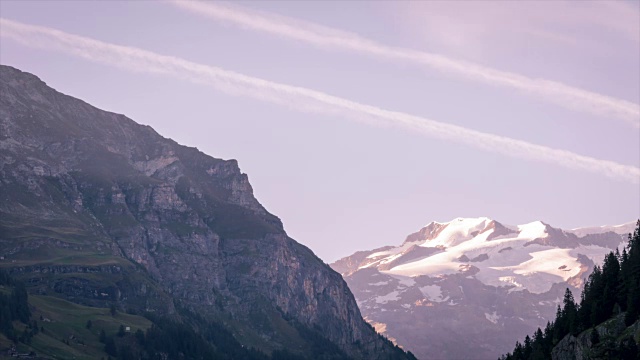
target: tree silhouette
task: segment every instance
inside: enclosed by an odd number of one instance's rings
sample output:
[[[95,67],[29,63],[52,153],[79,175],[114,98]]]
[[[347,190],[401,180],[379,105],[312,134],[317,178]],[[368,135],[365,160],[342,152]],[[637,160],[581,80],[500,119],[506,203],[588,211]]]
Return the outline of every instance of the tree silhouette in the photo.
[[[575,302],[572,292],[567,288],[564,295],[562,307],[558,306],[554,322],[548,322],[544,330],[537,329],[532,340],[528,335],[524,341],[524,345],[517,341],[513,353],[508,353],[499,358],[505,360],[527,360],[550,359],[553,347],[564,337],[570,334],[575,336],[582,332],[600,324],[623,311],[625,312],[625,323],[628,327],[640,319],[640,220],[638,220],[634,233],[629,235],[627,246],[623,248],[621,252],[617,250],[606,255],[602,267],[596,266],[584,285],[579,304]],[[633,337],[624,338],[618,342],[600,339],[598,332],[594,329],[589,333],[591,343],[598,346],[598,351],[610,357],[625,359],[638,359],[638,347]]]

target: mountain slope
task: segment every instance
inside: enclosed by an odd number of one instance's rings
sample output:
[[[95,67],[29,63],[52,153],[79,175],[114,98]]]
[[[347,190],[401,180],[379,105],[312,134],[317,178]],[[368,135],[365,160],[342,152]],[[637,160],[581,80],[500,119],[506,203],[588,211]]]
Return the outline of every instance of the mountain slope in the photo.
[[[578,302],[568,288],[554,319],[547,324],[543,331],[540,327],[532,336],[527,335],[523,343],[517,342],[513,351],[500,357],[501,360],[521,360],[552,359],[556,360],[607,359],[635,360],[640,359],[640,352],[637,345],[640,340],[640,220],[638,220],[634,231],[621,251],[609,252],[604,259],[602,266],[596,266],[586,281]]]
[[[517,226],[508,226],[487,218],[460,218],[444,223],[433,222],[407,237],[402,245],[357,252],[330,265],[342,274],[354,293],[363,314],[377,329],[413,352],[420,358],[480,358],[494,359],[511,348],[516,340],[552,319],[568,285],[577,291],[592,268],[607,253],[624,243],[625,237],[615,232],[584,233],[581,238],[574,233],[561,230],[539,221]],[[633,223],[615,228],[621,233],[633,230]]]
[[[355,358],[401,358],[405,357],[375,333],[362,319],[353,296],[342,278],[307,249],[287,236],[279,219],[266,211],[254,197],[247,176],[241,173],[235,160],[220,160],[160,136],[150,127],[140,125],[122,115],[102,111],[76,99],[57,92],[35,76],[7,66],[0,66],[0,252],[4,257],[0,265],[29,285],[31,292],[59,296],[79,304],[106,307],[114,302],[122,310],[175,314],[175,303],[225,324],[241,343],[267,351],[284,348],[300,353],[311,350],[311,343],[302,328],[321,335]]]
[[[176,359],[193,360],[206,359],[229,360],[269,360],[268,356],[257,351],[245,348],[220,326],[213,323],[200,323],[201,331],[197,332],[189,325],[147,313],[145,317],[121,313],[112,308],[89,307],[75,304],[53,296],[28,295],[24,284],[16,281],[0,270],[0,311],[3,315],[0,319],[0,358],[11,357],[23,357],[27,354],[38,359],[68,359],[89,360],[109,358],[122,359]]]

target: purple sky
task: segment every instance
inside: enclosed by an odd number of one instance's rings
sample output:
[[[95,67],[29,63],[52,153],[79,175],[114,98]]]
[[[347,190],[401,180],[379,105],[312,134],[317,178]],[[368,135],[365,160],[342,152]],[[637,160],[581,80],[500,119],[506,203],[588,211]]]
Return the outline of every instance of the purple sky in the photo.
[[[628,222],[640,217],[640,2],[618,2],[477,2],[268,2],[218,3],[31,1],[0,1],[0,62],[36,74],[53,87],[106,110],[124,114],[185,145],[194,146],[215,157],[238,159],[243,172],[248,173],[258,199],[283,221],[288,234],[329,262],[358,250],[399,243],[409,233],[434,220],[486,216],[511,225],[540,220],[564,228]]]

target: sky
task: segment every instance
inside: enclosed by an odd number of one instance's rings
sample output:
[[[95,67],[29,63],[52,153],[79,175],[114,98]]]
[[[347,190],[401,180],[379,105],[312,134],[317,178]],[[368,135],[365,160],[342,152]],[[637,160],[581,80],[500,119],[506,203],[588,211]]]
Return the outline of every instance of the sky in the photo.
[[[639,1],[530,1],[302,2],[280,1],[241,2],[145,1],[1,1],[0,6],[0,62],[35,74],[52,87],[105,110],[123,114],[184,145],[193,146],[213,157],[238,160],[241,170],[247,174],[259,201],[282,220],[289,235],[315,252],[329,263],[356,251],[401,243],[406,236],[432,221],[485,216],[513,226],[538,220],[563,228],[621,224],[640,218],[640,11]]]

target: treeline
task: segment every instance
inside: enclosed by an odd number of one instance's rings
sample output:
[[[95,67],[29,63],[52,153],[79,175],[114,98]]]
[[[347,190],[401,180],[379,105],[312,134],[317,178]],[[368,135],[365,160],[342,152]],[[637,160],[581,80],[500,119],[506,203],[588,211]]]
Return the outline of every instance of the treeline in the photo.
[[[318,328],[311,328],[291,319],[289,320],[296,329],[301,339],[306,343],[307,347],[303,355],[297,354],[285,349],[275,350],[270,356],[257,350],[244,347],[235,338],[223,325],[209,320],[187,309],[176,305],[180,321],[150,314],[144,315],[154,324],[145,332],[139,330],[132,334],[125,333],[122,329],[117,333],[109,336],[101,334],[100,340],[105,344],[105,352],[115,360],[138,360],[173,359],[196,360],[202,359],[243,360],[346,360],[352,359],[334,343],[328,340]],[[395,346],[395,353],[390,358],[406,359],[406,355],[403,350]],[[411,354],[409,359],[416,359]]]
[[[349,360],[350,358],[335,344],[322,335],[321,331],[318,327],[310,328],[301,324],[293,319],[289,320],[289,321],[296,329],[299,335],[309,346],[308,354],[304,356],[296,355],[285,349],[279,350],[275,350],[272,354],[272,359],[285,360],[304,360],[308,359],[319,360]]]
[[[212,324],[208,331],[223,335],[219,337],[207,339],[204,335],[197,332],[188,324],[161,317],[154,317],[152,326],[145,332],[139,330],[132,334],[126,333],[121,329],[116,334],[108,335],[101,332],[100,339],[104,344],[104,350],[109,356],[119,360],[141,360],[169,359],[200,360],[211,359],[230,360],[234,359],[243,360],[269,360],[267,356],[255,350],[242,347],[234,338],[223,329],[221,330],[218,325]]]
[[[311,327],[304,325],[287,314],[282,313],[284,318],[297,330],[299,336],[304,340],[308,347],[304,355],[295,354],[286,349],[275,350],[271,355],[271,359],[276,360],[348,360],[352,359],[334,343],[327,339],[323,334],[322,329],[315,325]],[[401,348],[382,335],[377,333],[373,327],[368,323],[364,323],[371,331],[376,332],[379,339],[388,345],[392,353],[385,354],[385,358],[390,359],[417,360],[415,356],[409,351],[405,351]],[[363,344],[359,341],[355,341],[355,345],[363,348]]]
[[[402,348],[395,344],[385,336],[377,332],[373,326],[367,322],[364,324],[369,327],[373,331],[377,333],[378,338],[387,344],[392,350],[392,355],[389,357],[392,359],[400,359],[417,360],[414,354],[410,351],[405,352]]]
[[[177,317],[171,318],[150,314],[144,315],[152,322],[152,326],[145,331],[139,329],[133,333],[127,332],[122,324],[116,333],[106,333],[103,328],[98,335],[107,359],[116,360],[154,360],[159,359],[203,360],[207,359],[232,360],[346,360],[351,358],[334,343],[328,340],[319,328],[306,326],[292,319],[288,319],[307,346],[303,356],[284,349],[274,351],[270,356],[260,351],[242,346],[224,325],[208,319],[176,303]],[[36,321],[31,319],[27,290],[24,284],[11,278],[8,274],[0,270],[0,331],[12,341],[31,345],[31,339],[41,331]],[[408,355],[400,348],[395,346],[390,358],[406,359]],[[27,325],[22,332],[16,331],[14,321],[19,321]],[[85,328],[91,329],[93,322],[88,320]],[[111,315],[115,317],[116,307],[111,306]],[[409,351],[408,358],[415,359]],[[64,343],[69,345],[68,340],[64,339]]]
[[[617,249],[606,256],[602,267],[596,266],[586,282],[581,295],[580,304],[576,303],[571,292],[567,287],[563,300],[563,307],[558,306],[554,322],[548,322],[544,330],[538,328],[531,339],[528,334],[523,343],[517,342],[513,352],[502,356],[499,360],[539,360],[550,359],[553,347],[568,334],[576,336],[586,330],[594,327],[615,316],[624,312],[624,322],[628,326],[639,320],[640,310],[640,220],[638,220],[634,234],[629,236],[629,242],[623,249],[621,254]],[[600,344],[608,359],[640,359],[637,345],[632,337],[618,344],[611,340],[606,344]],[[595,345],[602,342],[595,328],[591,333],[591,343]]]
[[[10,293],[0,292],[0,331],[9,339],[13,341],[21,340],[25,342],[33,336],[30,331],[19,336],[13,326],[13,321],[19,321],[25,324],[29,325],[29,329],[31,329],[30,323],[31,313],[29,308],[27,291],[23,283],[15,281],[8,276],[5,272],[0,271],[0,285],[3,287],[12,287]],[[34,327],[37,329],[37,325]]]

